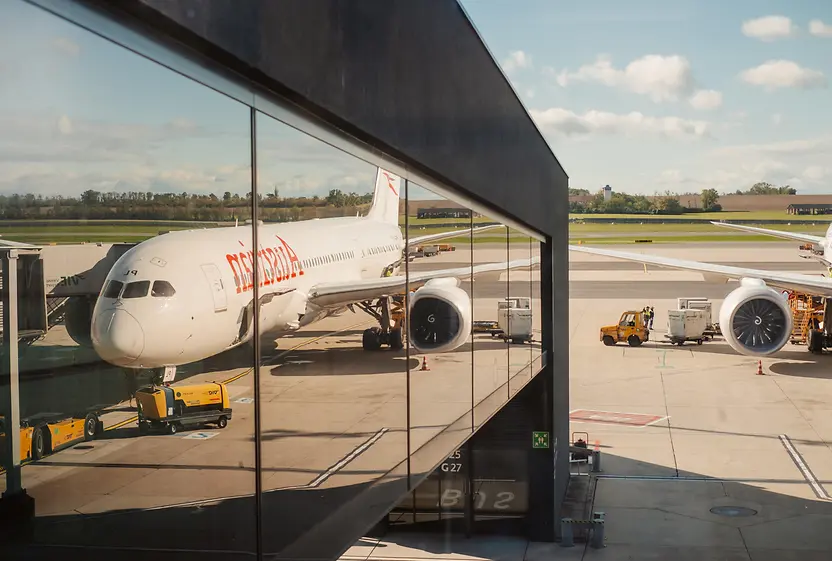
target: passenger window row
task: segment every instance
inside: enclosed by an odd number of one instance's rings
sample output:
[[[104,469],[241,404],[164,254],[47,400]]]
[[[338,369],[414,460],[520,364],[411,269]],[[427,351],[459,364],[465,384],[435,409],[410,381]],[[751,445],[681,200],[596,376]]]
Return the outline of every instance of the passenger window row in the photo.
[[[305,259],[302,262],[303,268],[306,269],[327,264],[343,261],[354,258],[354,251],[346,251],[344,252],[338,252],[323,256]]]
[[[153,281],[152,288],[149,280],[136,281],[125,284],[119,281],[111,279],[103,292],[102,297],[115,299],[119,298],[126,299],[132,299],[145,297],[150,292],[152,297],[171,297],[175,294],[175,290],[169,282],[162,280]]]

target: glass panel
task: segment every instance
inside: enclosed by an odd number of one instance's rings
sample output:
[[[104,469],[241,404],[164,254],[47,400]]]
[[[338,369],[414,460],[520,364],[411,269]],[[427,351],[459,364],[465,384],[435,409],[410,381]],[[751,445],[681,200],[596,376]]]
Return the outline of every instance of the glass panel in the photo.
[[[541,265],[540,264],[542,243],[535,239],[530,239],[531,257],[538,260],[537,264],[532,265],[530,275],[532,302],[532,332],[533,338],[531,343],[532,365],[532,370],[534,374],[542,368],[541,357],[543,353],[541,323],[542,311],[542,307]]]
[[[126,299],[135,298],[140,298],[148,295],[150,284],[149,280],[133,282],[127,284],[122,294],[122,298]]]
[[[151,294],[154,297],[170,297],[174,296],[176,292],[170,283],[166,281],[154,281]]]
[[[118,281],[112,280],[107,283],[106,288],[103,292],[102,296],[105,298],[118,298],[124,285],[124,284]]]
[[[264,548],[266,554],[304,555],[309,541],[352,540],[356,531],[351,525],[384,502],[372,503],[370,488],[389,488],[391,504],[406,491],[407,431],[407,371],[402,329],[404,280],[403,245],[399,210],[404,181],[266,115],[257,112],[256,129],[259,204],[258,253],[244,262],[260,264],[258,333],[260,337],[260,391]],[[377,291],[358,292],[360,282],[400,275],[402,282],[393,299],[382,301]],[[316,298],[313,287],[328,285]],[[248,302],[253,290],[243,287]],[[316,532],[331,532],[318,539]]]
[[[414,478],[426,475],[472,432],[472,382],[471,304],[470,274],[472,261],[471,244],[471,213],[469,209],[412,182],[408,182],[408,222],[410,314],[408,340],[410,359],[410,425],[411,473]],[[430,272],[457,269],[456,273],[432,280]]]
[[[530,237],[515,229],[509,229],[509,262],[525,262],[526,266],[517,266],[507,272],[508,298],[501,313],[501,319],[505,314],[505,321],[509,328],[509,356],[510,396],[512,396],[531,379],[531,356],[532,318],[531,299],[531,277],[529,263],[531,258]]]
[[[247,107],[25,2],[4,2],[0,22],[0,67],[3,73],[0,105],[0,201],[5,217],[3,239],[40,244],[46,279],[47,301],[32,299],[16,302],[27,318],[47,308],[48,329],[42,337],[21,341],[20,383],[18,400],[24,428],[7,427],[24,439],[23,485],[36,502],[35,543],[115,547],[133,559],[131,548],[201,550],[254,553],[256,528],[252,367],[251,347],[235,345],[242,302],[235,292],[225,252],[251,243],[252,228],[233,223],[250,215],[250,112]],[[168,298],[141,298],[159,277],[182,289]],[[4,416],[9,409],[9,383],[2,383]],[[68,550],[50,549],[50,556],[67,557]],[[128,283],[121,301],[114,302],[122,283]]]
[[[473,286],[474,350],[474,400],[475,404],[474,421],[475,428],[479,427],[493,415],[508,398],[508,342],[502,337],[505,326],[500,324],[498,307],[500,302],[504,302],[507,295],[507,269],[501,268],[494,271],[484,272],[476,275]],[[475,227],[482,230],[475,231],[472,240],[474,267],[492,263],[504,263],[508,261],[507,230],[498,220],[483,216],[475,216],[474,221]]]

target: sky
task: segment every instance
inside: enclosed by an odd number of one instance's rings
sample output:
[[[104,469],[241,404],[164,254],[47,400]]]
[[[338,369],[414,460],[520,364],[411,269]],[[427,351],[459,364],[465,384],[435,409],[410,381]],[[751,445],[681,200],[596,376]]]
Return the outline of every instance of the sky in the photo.
[[[570,186],[594,191],[608,184],[616,191],[644,194],[698,192],[707,187],[732,193],[761,181],[795,187],[799,193],[832,193],[832,2],[749,0],[655,0],[568,2],[560,0],[459,0],[570,177]],[[6,0],[0,22],[0,193],[77,196],[85,190],[246,194],[251,184],[248,107],[19,0]],[[333,188],[363,193],[372,191],[376,167],[263,115],[258,124],[258,180],[262,192],[277,190],[281,196],[325,196]],[[425,190],[411,188],[411,198],[434,198]]]
[[[459,0],[570,178],[570,187],[595,191],[608,184],[614,191],[643,194],[699,192],[708,187],[724,193],[748,188],[758,181],[795,187],[799,194],[832,194],[832,1],[784,0],[651,0],[571,2],[560,0]]]

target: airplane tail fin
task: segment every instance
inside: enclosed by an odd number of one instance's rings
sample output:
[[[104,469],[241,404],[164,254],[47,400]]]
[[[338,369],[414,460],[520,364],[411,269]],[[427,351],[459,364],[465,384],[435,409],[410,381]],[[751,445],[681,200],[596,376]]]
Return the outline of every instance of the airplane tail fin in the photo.
[[[398,225],[399,219],[399,215],[400,197],[402,182],[401,178],[395,174],[379,167],[378,170],[372,204],[367,216],[369,219]]]

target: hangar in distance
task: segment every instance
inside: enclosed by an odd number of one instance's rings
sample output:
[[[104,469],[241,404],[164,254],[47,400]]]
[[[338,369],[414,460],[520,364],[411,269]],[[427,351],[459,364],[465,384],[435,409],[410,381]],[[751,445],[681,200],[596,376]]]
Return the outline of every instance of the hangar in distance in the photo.
[[[261,224],[257,227],[257,250],[252,249],[252,229],[249,225],[174,231],[143,241],[123,253],[109,271],[91,309],[70,305],[66,319],[68,331],[77,343],[92,346],[103,360],[123,368],[163,370],[199,361],[251,342],[256,330],[253,317],[254,267],[259,272],[259,336],[275,339],[324,318],[357,306],[379,320],[379,326],[364,331],[363,348],[370,351],[386,344],[395,349],[403,347],[403,332],[389,321],[391,299],[409,292],[407,333],[411,346],[418,352],[442,353],[463,345],[471,330],[472,313],[469,295],[459,286],[459,279],[485,272],[530,266],[539,262],[539,257],[423,272],[404,274],[403,266],[408,247],[502,226],[492,225],[405,238],[399,225],[400,177],[379,167],[371,207],[365,216],[326,218],[287,223]]]

